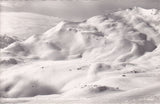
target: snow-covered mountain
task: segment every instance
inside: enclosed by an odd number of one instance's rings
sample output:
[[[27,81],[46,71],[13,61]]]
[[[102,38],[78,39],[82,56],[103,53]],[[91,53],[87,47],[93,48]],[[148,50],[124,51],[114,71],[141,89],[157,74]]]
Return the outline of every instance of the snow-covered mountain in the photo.
[[[17,37],[10,37],[6,35],[0,35],[0,49],[6,47],[11,44],[17,41],[19,41]]]
[[[20,56],[25,55],[25,57],[36,57],[40,59],[55,60],[66,60],[76,58],[82,58],[95,60],[102,61],[107,60],[105,61],[112,62],[116,60],[124,62],[141,56],[148,52],[152,52],[160,43],[160,30],[159,26],[160,20],[160,11],[152,9],[147,11],[147,10],[140,8],[135,8],[130,10],[130,9],[105,15],[96,16],[89,19],[83,22],[73,22],[65,21],[61,22],[54,27],[49,30],[42,35],[34,35],[22,42],[13,44],[4,49],[4,51],[8,51],[12,54],[16,53],[18,56],[20,52]]]
[[[40,34],[46,31],[50,28],[54,26],[61,20],[60,18],[56,17],[47,16],[34,13],[20,12],[0,12],[0,18],[1,16],[0,21],[0,34],[6,34],[10,36],[16,36],[24,39],[27,38],[32,35],[36,34]]]
[[[23,41],[14,42],[14,43],[2,49],[1,54],[9,59],[15,59],[17,63],[11,63],[16,65],[2,70],[0,80],[1,84],[0,91],[1,96],[8,97],[29,97],[37,95],[45,95],[52,94],[54,99],[62,98],[65,99],[74,97],[74,100],[80,101],[79,98],[90,98],[84,102],[94,101],[103,104],[106,102],[119,101],[141,99],[142,102],[143,97],[149,98],[153,96],[153,100],[157,100],[154,97],[160,98],[160,82],[159,84],[160,58],[160,10],[152,9],[145,9],[136,7],[130,9],[124,10],[109,14],[96,16],[88,19],[82,22],[77,22],[63,21],[59,23],[54,27],[45,32],[41,35],[34,35]]]

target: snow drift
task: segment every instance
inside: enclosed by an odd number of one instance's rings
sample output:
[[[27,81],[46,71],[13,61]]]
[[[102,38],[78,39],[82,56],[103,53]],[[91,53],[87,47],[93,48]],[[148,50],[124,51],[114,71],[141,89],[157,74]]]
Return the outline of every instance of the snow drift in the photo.
[[[40,95],[57,94],[65,97],[72,96],[89,97],[102,96],[110,96],[115,94],[124,94],[125,97],[128,93],[133,91],[131,90],[147,88],[152,83],[159,84],[159,68],[160,56],[159,52],[160,42],[160,11],[155,9],[147,10],[138,7],[104,15],[96,16],[82,22],[77,22],[63,21],[58,24],[41,35],[34,35],[21,42],[15,42],[4,48],[1,50],[2,55],[18,59],[22,63],[2,70],[0,80],[1,84],[0,91],[1,96],[6,97],[22,97]],[[153,94],[157,95],[159,91],[158,91]],[[147,93],[145,94],[151,95],[151,93]],[[142,94],[143,96],[146,90]],[[134,94],[132,98],[135,98]]]

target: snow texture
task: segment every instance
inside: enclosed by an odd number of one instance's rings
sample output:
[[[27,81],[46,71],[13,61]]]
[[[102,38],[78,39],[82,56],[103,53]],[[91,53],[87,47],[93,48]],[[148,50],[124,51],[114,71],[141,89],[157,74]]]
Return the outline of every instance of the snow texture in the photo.
[[[134,102],[140,102],[146,101],[152,97],[154,102],[160,102],[155,98],[160,98],[160,81],[159,83],[160,75],[160,11],[155,9],[145,9],[136,7],[129,9],[120,11],[104,15],[98,15],[81,22],[62,21],[52,28],[40,35],[33,35],[24,40],[18,41],[9,37],[0,37],[4,40],[1,47],[1,62],[0,91],[0,95],[3,99],[8,98],[31,97],[36,96],[35,98],[40,98],[42,97],[37,95],[44,95],[42,102],[46,102],[45,97],[50,98],[57,104],[65,102],[67,100],[66,104],[79,103],[85,102],[86,104],[95,103],[103,104],[107,102],[121,102],[125,101]],[[31,102],[35,103],[39,103],[39,100],[32,99]],[[72,98],[71,103],[66,99],[69,99]],[[88,98],[87,101],[83,99]],[[54,99],[60,99],[55,101]]]

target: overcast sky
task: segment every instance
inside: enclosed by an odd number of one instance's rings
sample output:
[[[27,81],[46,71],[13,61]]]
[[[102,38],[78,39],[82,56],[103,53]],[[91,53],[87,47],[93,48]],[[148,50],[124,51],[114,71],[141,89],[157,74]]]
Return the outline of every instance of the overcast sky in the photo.
[[[55,16],[63,18],[72,19],[83,19],[88,18],[95,15],[102,14],[109,12],[115,11],[121,8],[122,9],[130,8],[135,6],[142,7],[147,9],[152,8],[160,9],[160,0],[2,0],[0,1],[1,11],[7,11],[26,12],[30,12]]]

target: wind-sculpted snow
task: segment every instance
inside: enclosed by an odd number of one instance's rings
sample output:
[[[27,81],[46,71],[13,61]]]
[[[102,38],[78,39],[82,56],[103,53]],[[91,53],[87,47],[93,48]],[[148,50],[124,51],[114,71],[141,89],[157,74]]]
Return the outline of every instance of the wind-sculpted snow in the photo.
[[[82,22],[77,22],[63,21],[58,24],[41,35],[34,35],[21,42],[14,42],[7,47],[3,48],[1,52],[3,56],[19,59],[15,66],[10,67],[6,69],[2,69],[0,80],[1,84],[0,91],[1,96],[6,97],[22,97],[40,95],[56,94],[65,97],[72,96],[77,97],[86,97],[107,96],[111,96],[117,93],[126,96],[134,90],[137,94],[136,88],[143,89],[151,88],[147,94],[147,90],[143,90],[141,94],[137,95],[132,94],[132,98],[136,98],[138,96],[148,94],[158,96],[159,91],[156,92],[154,88],[158,88],[159,81],[160,57],[159,51],[160,43],[160,11],[155,9],[146,10],[141,8],[133,8],[104,15],[96,16]],[[153,86],[150,86],[152,82]],[[153,90],[154,94],[151,93]]]

